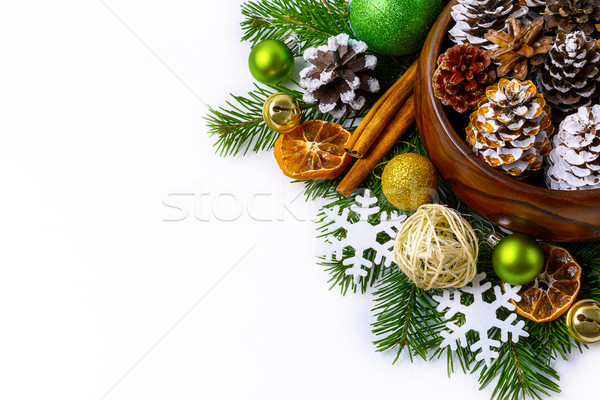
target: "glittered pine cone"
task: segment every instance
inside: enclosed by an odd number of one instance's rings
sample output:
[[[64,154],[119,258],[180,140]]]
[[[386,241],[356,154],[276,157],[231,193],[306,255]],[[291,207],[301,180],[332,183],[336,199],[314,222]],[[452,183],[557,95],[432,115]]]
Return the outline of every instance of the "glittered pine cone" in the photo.
[[[520,18],[527,13],[528,8],[518,5],[512,0],[458,0],[458,4],[452,7],[451,15],[455,22],[454,27],[448,31],[449,37],[454,43],[461,44],[467,43],[477,47],[489,49],[496,46],[483,36],[489,29],[500,30],[504,29],[505,22],[510,15]]]
[[[356,111],[366,106],[370,93],[377,92],[380,88],[378,80],[370,76],[367,72],[376,68],[377,58],[373,55],[362,55],[367,49],[367,45],[363,42],[350,39],[347,33],[328,38],[328,44],[314,48],[307,49],[304,53],[304,57],[311,65],[300,72],[300,86],[306,89],[302,100],[308,103],[317,103],[320,112],[330,114],[336,118],[340,118],[350,109]]]
[[[487,88],[485,97],[479,101],[477,110],[470,115],[470,121],[466,130],[467,134],[467,141],[478,156],[491,166],[499,169],[518,179],[524,179],[530,172],[539,170],[542,166],[543,159],[550,151],[549,137],[553,134],[554,128],[550,119],[550,108],[531,81],[521,81],[517,79],[508,80],[503,78],[498,83]]]
[[[531,68],[535,67],[543,62],[543,55],[551,49],[552,45],[552,38],[544,36],[540,37],[543,26],[543,18],[538,18],[530,23],[524,24],[512,15],[506,21],[506,31],[489,30],[485,35],[486,38],[499,46],[488,51],[488,55],[498,64],[497,73],[498,77],[507,76],[511,76],[524,81]]]
[[[560,31],[565,32],[570,32],[575,29],[581,30],[585,35],[591,35],[594,31],[594,25],[600,21],[600,1],[596,0],[547,0],[544,15],[545,22],[547,30],[556,28]]]
[[[445,105],[452,106],[454,110],[460,113],[476,108],[478,100],[484,96],[486,87],[496,80],[496,72],[489,56],[482,50],[468,44],[454,46],[439,56],[437,63],[438,66],[433,76],[433,90],[436,97]]]
[[[600,188],[600,104],[592,107],[580,107],[577,112],[566,117],[560,124],[559,131],[553,138],[551,151],[548,158],[548,164],[545,170],[547,186],[559,190],[573,190],[596,189]]]
[[[585,36],[583,32],[577,30],[567,34],[559,32],[552,48],[545,58],[544,63],[536,72],[536,82],[538,89],[553,109],[553,118],[561,118],[567,114],[571,114],[581,107],[588,106],[600,95],[598,84],[600,77],[600,54],[595,40]]]

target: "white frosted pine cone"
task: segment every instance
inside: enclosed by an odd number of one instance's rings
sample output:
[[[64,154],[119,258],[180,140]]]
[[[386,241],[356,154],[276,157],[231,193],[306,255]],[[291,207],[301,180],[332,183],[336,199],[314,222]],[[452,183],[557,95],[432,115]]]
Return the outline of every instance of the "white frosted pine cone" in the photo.
[[[358,111],[366,105],[370,93],[378,92],[380,88],[378,80],[368,75],[368,71],[376,68],[377,58],[373,55],[362,55],[367,50],[367,46],[364,42],[351,39],[347,34],[341,34],[334,37],[329,37],[327,45],[307,49],[304,53],[304,57],[311,65],[300,72],[300,86],[306,89],[302,100],[308,103],[317,103],[320,112],[330,114],[335,118],[340,118],[349,110]]]
[[[566,117],[560,124],[558,133],[552,140],[552,149],[548,158],[548,164],[545,170],[547,184],[549,188],[559,190],[575,190],[596,189],[600,188],[600,104],[592,107],[580,107],[577,112]]]

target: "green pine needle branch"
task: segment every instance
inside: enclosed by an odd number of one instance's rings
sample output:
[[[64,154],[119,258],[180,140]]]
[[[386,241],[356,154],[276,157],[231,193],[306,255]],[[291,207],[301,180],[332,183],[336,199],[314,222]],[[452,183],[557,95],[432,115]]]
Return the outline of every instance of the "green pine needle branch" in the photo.
[[[395,350],[396,354],[395,363],[405,350],[412,362],[414,356],[419,356],[427,361],[429,352],[439,347],[441,340],[439,333],[445,326],[442,316],[435,308],[435,302],[432,298],[430,293],[417,288],[406,276],[395,269],[382,278],[374,294],[376,301],[373,311],[377,319],[373,326],[373,332],[382,338],[374,341],[378,351]]]
[[[344,33],[353,36],[347,17],[347,2],[342,0],[261,0],[259,1],[249,1],[242,6],[242,13],[246,18],[241,24],[243,32],[242,40],[251,42],[253,46],[263,40],[270,39],[285,41],[291,38],[295,38],[295,42],[299,44],[298,55],[303,53],[306,48],[325,43],[329,37]]]

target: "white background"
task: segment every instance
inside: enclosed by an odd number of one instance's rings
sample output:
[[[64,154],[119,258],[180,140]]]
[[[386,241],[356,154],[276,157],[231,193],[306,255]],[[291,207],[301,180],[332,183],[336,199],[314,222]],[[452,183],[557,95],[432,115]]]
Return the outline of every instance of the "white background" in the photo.
[[[298,196],[302,189],[281,175],[271,153],[224,159],[215,156],[202,118],[208,105],[222,105],[230,92],[244,94],[253,82],[247,68],[248,43],[241,43],[239,0],[208,1],[76,0],[3,0],[0,8],[0,399],[118,400],[123,399],[404,399],[416,398],[488,399],[492,390],[477,391],[476,378],[460,373],[448,380],[444,361],[411,365],[405,357],[392,366],[393,354],[375,353],[370,330],[372,301],[369,296],[347,295],[328,290],[328,275],[315,265],[314,210]],[[598,348],[557,364],[565,394],[553,398],[572,399],[595,392],[599,352]]]

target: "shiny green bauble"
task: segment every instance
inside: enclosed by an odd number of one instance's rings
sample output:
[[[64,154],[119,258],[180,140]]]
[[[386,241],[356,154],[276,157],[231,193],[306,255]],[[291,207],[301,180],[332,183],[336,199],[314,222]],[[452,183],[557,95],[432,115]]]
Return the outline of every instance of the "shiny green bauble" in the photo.
[[[495,272],[502,281],[514,285],[522,285],[533,281],[540,273],[544,264],[544,254],[542,248],[533,237],[524,234],[516,233],[507,236],[500,240],[493,250],[492,257],[492,265]]]
[[[294,58],[292,52],[286,44],[280,41],[269,39],[256,44],[252,49],[248,60],[250,72],[257,81],[264,84],[276,84],[288,81],[294,68]]]
[[[441,0],[351,0],[349,7],[349,18],[352,29],[357,38],[365,42],[371,51],[385,55],[405,55],[415,52],[420,51],[427,36],[442,9]]]

